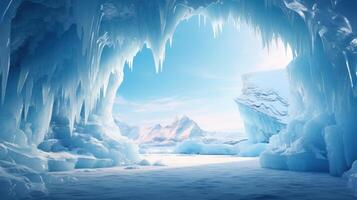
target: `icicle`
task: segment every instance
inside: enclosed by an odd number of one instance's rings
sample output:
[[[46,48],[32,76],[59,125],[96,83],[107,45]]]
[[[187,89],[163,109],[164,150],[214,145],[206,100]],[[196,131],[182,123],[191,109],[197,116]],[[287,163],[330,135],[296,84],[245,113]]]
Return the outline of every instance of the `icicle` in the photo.
[[[1,105],[4,103],[5,97],[6,88],[7,84],[10,65],[10,49],[11,21],[15,12],[21,1],[17,0],[3,0],[0,4],[0,16],[1,14],[0,23],[0,73],[2,82],[1,85]]]
[[[10,37],[10,33],[11,25],[10,20],[9,20],[1,22],[0,25],[0,73],[2,77],[1,90],[2,91],[1,98],[1,104],[5,103],[4,102],[6,89],[10,64],[10,49],[9,45]]]
[[[33,82],[32,78],[28,78],[30,79],[27,79],[26,84],[26,88],[24,100],[24,114],[26,120],[27,118],[27,116],[29,108],[31,104],[32,94],[33,86]]]
[[[351,87],[353,90],[354,88],[354,83],[353,78],[354,74],[352,72],[350,68],[348,57],[345,51],[341,52],[343,53],[345,64],[347,68],[350,81]]]
[[[236,19],[232,19],[233,23],[234,26],[237,31],[240,31],[241,29],[241,25],[240,18],[234,18]]]
[[[71,104],[69,112],[70,113],[68,118],[69,122],[69,127],[71,134],[73,131],[76,118],[75,117],[76,113],[74,111],[75,109],[74,104],[75,104],[74,102],[70,102],[70,106]]]
[[[47,100],[48,100],[50,91],[50,87],[48,83],[44,83],[42,86],[42,100],[43,104],[46,104]]]
[[[89,113],[91,109],[89,107],[88,103],[89,101],[88,100],[84,100],[83,104],[85,105],[84,108],[84,119],[83,117],[84,123],[87,123],[89,117]]]
[[[17,94],[21,94],[19,93],[21,92],[23,88],[28,75],[28,69],[26,68],[22,68],[20,72],[19,79],[17,87]]]
[[[82,55],[85,55],[87,51],[87,48],[89,48],[91,44],[89,41],[91,40],[93,32],[96,28],[94,27],[97,22],[96,23],[97,18],[96,18],[98,10],[98,5],[96,0],[89,3],[83,4],[80,0],[77,0],[73,1],[73,11],[75,21],[76,19],[78,37],[82,39]]]
[[[130,70],[132,71],[133,67],[133,57],[131,60],[130,58],[126,60],[126,64],[127,63]]]
[[[171,49],[172,47],[173,35],[170,35],[169,38],[169,45]]]
[[[223,29],[223,22],[221,21],[215,21],[217,22],[212,22],[212,26],[214,37],[215,38],[217,37],[219,33],[221,33]]]
[[[76,109],[76,113],[75,117],[77,120],[81,119],[81,114],[83,106],[83,101],[79,101],[79,103]]]
[[[108,75],[104,78],[103,83],[103,87],[102,85],[103,91],[103,97],[105,97],[107,92],[107,87],[108,89],[110,82],[109,83],[110,74],[112,73],[108,73]],[[131,64],[129,64],[129,68],[130,66],[131,65],[131,69],[132,68],[132,64]],[[128,62],[131,63],[132,63],[132,61]]]
[[[154,59],[156,73],[158,73],[162,71],[162,68],[165,56],[165,43],[158,45],[158,47],[154,48],[149,44],[151,43],[147,43],[147,47],[150,48]]]

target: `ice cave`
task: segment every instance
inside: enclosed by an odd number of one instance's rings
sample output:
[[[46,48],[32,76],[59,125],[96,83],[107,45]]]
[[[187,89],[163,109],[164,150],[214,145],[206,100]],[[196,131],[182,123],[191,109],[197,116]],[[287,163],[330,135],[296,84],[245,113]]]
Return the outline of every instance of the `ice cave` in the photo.
[[[357,1],[353,0],[90,0],[0,0],[0,199],[311,199],[356,199],[357,190],[357,39],[353,29],[357,28]],[[160,161],[141,158],[142,150],[132,139],[137,137],[135,130],[124,124],[120,124],[113,118],[112,111],[117,92],[124,78],[124,66],[132,67],[135,56],[144,48],[150,49],[158,74],[165,68],[165,53],[179,24],[193,16],[212,27],[215,37],[219,37],[223,24],[228,20],[233,20],[235,24],[245,23],[254,29],[268,49],[279,40],[292,51],[293,59],[288,65],[286,81],[278,71],[266,73],[248,74],[242,77],[244,86],[241,93],[235,100],[242,117],[248,139],[232,148],[230,144],[207,144],[190,140],[182,142],[173,150],[177,153],[205,154],[188,158],[191,166],[184,166],[183,157],[171,163],[173,167],[167,167]],[[190,127],[192,137],[200,136],[203,132],[186,116],[174,121],[172,126],[155,128],[168,132],[180,123]],[[290,86],[283,96],[268,88],[271,76],[284,81],[283,86]],[[233,154],[222,163],[219,156],[211,157],[206,154]],[[194,164],[200,159],[206,159],[205,169]],[[165,139],[155,138],[161,142]]]

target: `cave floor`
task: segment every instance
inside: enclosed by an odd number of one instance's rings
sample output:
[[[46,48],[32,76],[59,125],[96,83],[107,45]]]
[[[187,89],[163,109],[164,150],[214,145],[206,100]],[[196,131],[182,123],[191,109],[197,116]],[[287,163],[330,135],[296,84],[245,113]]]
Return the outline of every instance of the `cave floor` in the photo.
[[[49,192],[48,196],[33,196],[34,199],[68,199],[72,200],[81,199],[98,200],[102,199],[121,200],[157,200],[176,200],[180,199],[195,200],[205,199],[214,200],[226,200],[283,199],[317,200],[322,199],[340,200],[357,199],[347,187],[347,181],[342,178],[337,178],[321,173],[304,173],[264,169],[260,168],[258,159],[252,158],[243,158],[227,156],[188,156],[166,155],[149,155],[145,158],[152,162],[158,159],[167,166],[154,166],[124,167],[90,170],[78,170],[71,172],[50,173],[53,180],[57,180],[48,186]]]

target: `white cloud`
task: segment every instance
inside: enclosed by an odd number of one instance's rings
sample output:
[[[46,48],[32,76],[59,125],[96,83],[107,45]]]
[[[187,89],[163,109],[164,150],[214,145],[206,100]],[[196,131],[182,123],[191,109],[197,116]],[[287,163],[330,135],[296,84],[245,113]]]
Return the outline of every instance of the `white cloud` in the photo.
[[[132,112],[138,113],[149,112],[156,112],[171,111],[179,108],[183,106],[191,104],[199,100],[197,99],[192,99],[177,97],[171,97],[159,98],[143,101],[137,102],[133,101],[129,101],[119,96],[116,101],[115,104],[119,106],[125,106],[132,109]]]

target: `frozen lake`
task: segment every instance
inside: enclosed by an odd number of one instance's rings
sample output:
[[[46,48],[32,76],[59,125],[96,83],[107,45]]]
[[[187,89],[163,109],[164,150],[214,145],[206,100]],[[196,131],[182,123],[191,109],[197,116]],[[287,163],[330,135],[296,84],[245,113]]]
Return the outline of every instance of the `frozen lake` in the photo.
[[[328,174],[316,173],[304,173],[261,169],[257,158],[244,158],[228,156],[200,156],[178,155],[145,155],[144,157],[152,163],[157,162],[166,166],[143,166],[128,168],[121,167],[92,170],[78,170],[71,172],[51,173],[54,177],[67,180],[65,182],[56,181],[49,186],[49,196],[33,197],[37,199],[86,199],[139,200],[143,199],[150,200],[160,199],[165,200],[185,199],[190,200],[204,199],[235,200],[250,199],[289,199],[314,200],[323,199],[340,200],[356,199],[346,185],[346,180],[329,176]]]

